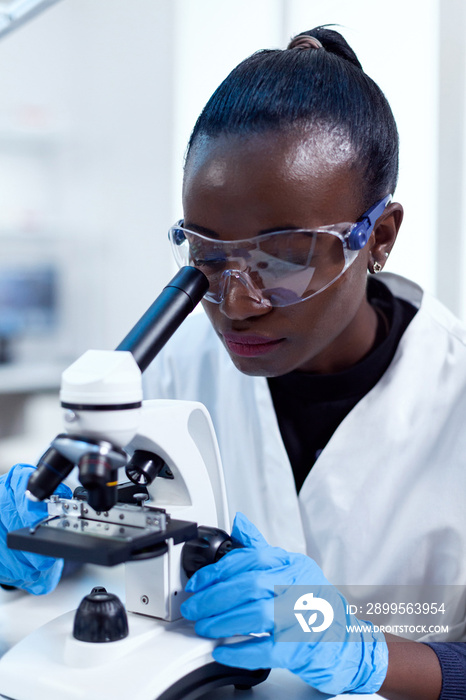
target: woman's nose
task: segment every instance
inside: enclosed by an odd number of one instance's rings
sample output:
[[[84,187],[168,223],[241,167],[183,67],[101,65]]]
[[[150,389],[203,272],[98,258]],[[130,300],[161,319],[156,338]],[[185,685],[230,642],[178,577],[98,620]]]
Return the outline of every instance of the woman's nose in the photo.
[[[269,299],[265,298],[259,289],[255,286],[247,273],[242,272],[235,270],[227,270],[222,274],[221,289],[221,294],[222,300],[219,306],[220,311],[230,319],[241,320],[253,316],[263,315],[267,313],[272,309],[272,305]]]

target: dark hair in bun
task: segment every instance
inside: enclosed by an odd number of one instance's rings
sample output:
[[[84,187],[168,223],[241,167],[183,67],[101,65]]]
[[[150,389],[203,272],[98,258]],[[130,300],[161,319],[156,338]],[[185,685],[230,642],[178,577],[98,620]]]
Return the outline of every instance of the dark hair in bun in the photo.
[[[295,36],[287,46],[287,50],[294,48],[314,48],[313,41],[317,40],[321,47],[325,47],[327,51],[348,61],[361,70],[362,67],[355,53],[343,37],[336,31],[330,30],[326,27],[318,27],[314,29]],[[306,39],[309,41],[306,47]]]
[[[199,136],[215,137],[224,134],[246,134],[260,133],[270,130],[285,130],[301,126],[325,125],[338,133],[347,135],[356,154],[356,164],[364,181],[363,197],[367,207],[395,189],[398,172],[398,135],[395,120],[385,96],[373,80],[365,74],[357,57],[344,38],[337,32],[324,27],[318,27],[294,37],[286,50],[261,50],[243,61],[231,72],[213,94],[197,120],[188,145],[187,157]]]

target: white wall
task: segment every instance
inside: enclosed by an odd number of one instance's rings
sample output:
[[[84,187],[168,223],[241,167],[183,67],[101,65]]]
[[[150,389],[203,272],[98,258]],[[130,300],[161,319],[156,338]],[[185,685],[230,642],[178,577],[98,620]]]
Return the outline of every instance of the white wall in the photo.
[[[11,159],[15,155],[18,173],[23,163],[22,180],[16,175],[15,184],[23,201],[23,212],[12,206],[0,220],[0,230],[39,237],[52,236],[65,243],[66,290],[67,300],[65,324],[68,337],[74,341],[68,352],[75,356],[91,344],[110,348],[118,342],[161,289],[171,262],[165,233],[171,221],[170,208],[172,162],[173,10],[169,0],[123,0],[64,0],[0,42],[0,121],[7,136],[12,130],[52,141],[53,157],[31,156],[28,164],[15,153],[8,158],[0,147],[0,172],[12,177]]]
[[[466,318],[466,288],[464,271],[466,267],[466,247],[464,243],[466,235],[466,226],[464,221],[465,177],[465,121],[466,67],[466,47],[464,39],[466,30],[466,4],[461,0],[442,0],[439,7],[438,54],[439,76],[438,111],[439,115],[437,189],[438,203],[436,227],[437,252],[436,269],[436,292],[440,299],[462,317]]]
[[[176,218],[181,218],[181,189],[183,160],[187,143],[197,117],[213,92],[220,83],[239,62],[260,48],[281,48],[284,43],[284,27],[283,0],[187,0],[174,0],[177,49],[174,56],[175,93],[174,104],[174,153],[173,204],[177,213]]]

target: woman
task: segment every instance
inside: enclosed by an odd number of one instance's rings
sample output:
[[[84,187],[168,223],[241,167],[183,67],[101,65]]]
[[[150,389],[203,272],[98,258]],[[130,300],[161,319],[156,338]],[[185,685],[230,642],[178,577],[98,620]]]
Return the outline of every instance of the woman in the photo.
[[[188,148],[183,193],[184,220],[169,232],[177,260],[201,267],[211,283],[204,304],[206,314],[189,318],[146,374],[148,398],[176,398],[202,401],[211,413],[220,443],[231,513],[237,512],[232,533],[242,546],[194,575],[187,587],[193,594],[181,609],[199,633],[216,638],[241,634],[256,635],[234,646],[221,644],[214,652],[216,660],[239,667],[287,667],[317,689],[331,693],[381,693],[384,698],[435,700],[466,697],[464,641],[466,634],[464,595],[453,600],[449,592],[466,581],[465,453],[466,435],[462,423],[466,410],[466,329],[443,307],[407,280],[380,273],[392,248],[402,219],[402,205],[391,201],[398,175],[398,137],[392,113],[380,89],[364,74],[354,53],[338,33],[320,27],[294,39],[287,50],[259,52],[238,66],[213,95],[196,124]],[[409,585],[409,603],[422,604],[432,584],[437,587],[448,643],[433,643],[430,634],[412,635],[430,644],[398,639],[367,623],[365,631],[347,632],[346,624],[358,625],[366,589],[389,584],[402,592]],[[287,638],[289,630],[273,610],[297,584],[313,590],[317,598],[331,597],[336,619],[311,643]],[[0,581],[39,593],[52,589],[64,563],[29,556],[25,561],[5,549],[0,558]],[[5,532],[39,516],[25,508],[24,494],[30,469],[20,464],[0,481],[0,519]],[[351,586],[350,604],[333,586]]]
[[[220,645],[214,657],[225,664],[254,667],[285,666],[325,693],[379,692],[386,698],[465,698],[466,676],[463,645],[404,643],[374,630],[358,644],[340,644],[337,651],[325,644],[281,644],[272,639],[274,584],[347,585],[351,586],[412,585],[419,604],[428,586],[439,585],[445,597],[451,584],[463,585],[466,579],[465,455],[466,437],[460,425],[466,410],[466,330],[447,310],[408,281],[389,274],[374,278],[383,268],[402,222],[402,205],[391,201],[398,175],[398,136],[390,108],[380,89],[364,74],[356,56],[339,33],[319,27],[296,37],[285,51],[261,51],[237,66],[213,95],[196,123],[187,152],[183,193],[184,219],[169,232],[178,262],[197,265],[209,277],[210,287],[203,304],[207,316],[194,316],[182,328],[147,373],[147,398],[200,399],[211,412],[220,444],[231,511],[246,513],[235,520],[233,535],[245,546],[195,575],[187,586],[194,594],[181,609],[200,634],[215,637],[254,633],[262,635],[233,648]],[[451,643],[466,638],[463,598],[445,614]]]

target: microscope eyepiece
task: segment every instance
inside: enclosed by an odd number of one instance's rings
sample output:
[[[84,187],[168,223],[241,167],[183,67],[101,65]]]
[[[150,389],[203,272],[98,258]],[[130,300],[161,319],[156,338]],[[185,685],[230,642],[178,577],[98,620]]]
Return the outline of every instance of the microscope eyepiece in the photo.
[[[209,284],[207,277],[198,269],[194,267],[186,266],[180,269],[145,313],[116,349],[120,351],[128,351],[132,353],[140,369],[143,373],[152,361],[183,321],[199,302],[207,291]]]

